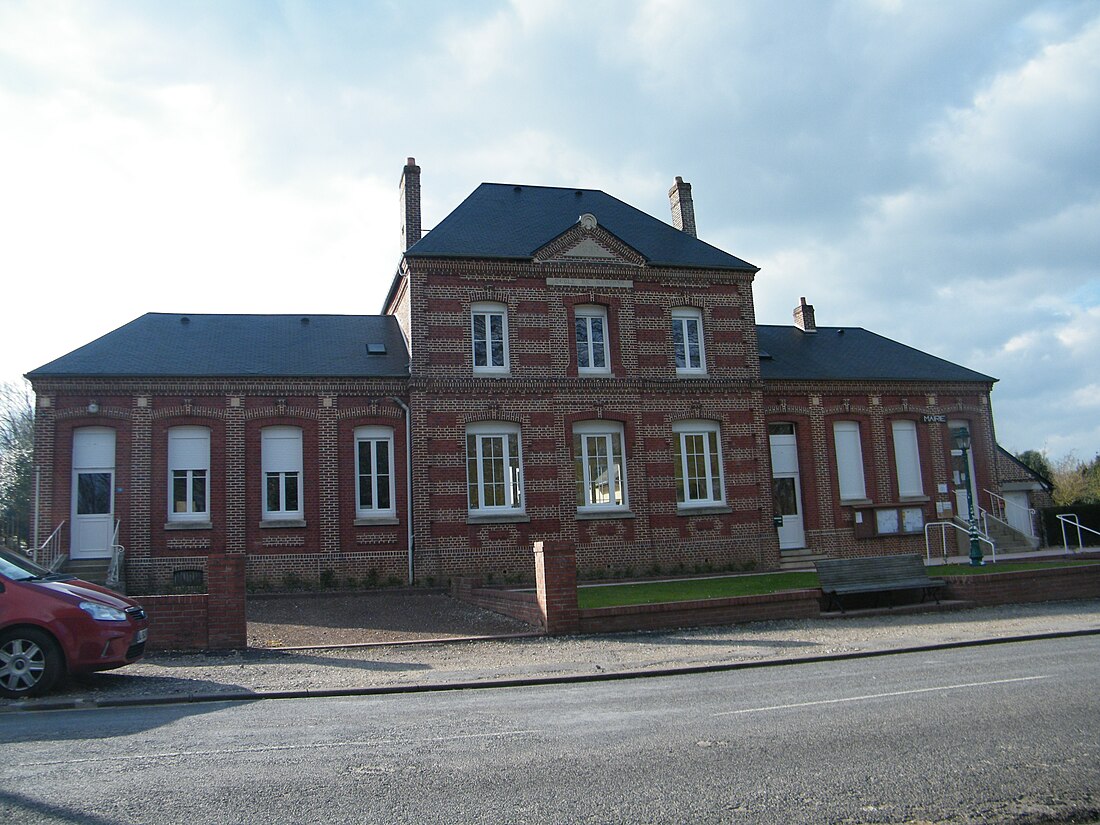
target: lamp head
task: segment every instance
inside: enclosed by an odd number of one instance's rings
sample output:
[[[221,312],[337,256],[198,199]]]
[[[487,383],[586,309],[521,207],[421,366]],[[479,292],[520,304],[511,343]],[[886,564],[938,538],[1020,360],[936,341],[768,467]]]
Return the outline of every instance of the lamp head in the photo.
[[[965,427],[952,429],[952,439],[956,449],[963,450],[969,450],[971,446],[971,438],[969,430]]]

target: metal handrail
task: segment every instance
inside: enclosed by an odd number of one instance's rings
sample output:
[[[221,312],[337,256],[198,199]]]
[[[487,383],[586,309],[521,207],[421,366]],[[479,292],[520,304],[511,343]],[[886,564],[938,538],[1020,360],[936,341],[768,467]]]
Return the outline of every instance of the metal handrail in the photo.
[[[1077,529],[1078,550],[1083,549],[1083,540],[1081,532],[1083,530],[1100,536],[1100,531],[1095,530],[1081,524],[1078,516],[1074,512],[1069,514],[1057,514],[1056,518],[1061,522],[1061,526],[1063,538],[1063,549],[1067,552],[1071,552],[1068,546],[1066,535],[1066,525],[1069,524]]]
[[[111,560],[109,564],[105,583],[108,588],[121,591],[123,584],[124,569],[123,562],[125,550],[118,542],[118,538],[120,527],[120,520],[116,520],[111,543]]]
[[[1008,517],[1009,507],[1027,513],[1027,523],[1029,527],[1029,537],[1038,538],[1035,524],[1037,512],[1034,508],[1026,507],[1009,501],[999,494],[987,489],[982,490],[990,497],[991,504],[990,515],[997,520],[1011,527]]]
[[[932,558],[929,528],[937,527],[941,528],[942,559],[945,564],[948,557],[946,538],[946,528],[951,527],[965,534],[969,537],[970,533],[968,528],[963,527],[954,521],[943,521],[939,522],[930,522],[925,525],[926,553],[926,561],[931,562]],[[988,536],[978,533],[976,538],[989,545],[992,561],[996,564],[996,545]]]
[[[61,531],[66,522],[62,520],[48,538],[40,547],[35,547],[32,552],[32,559],[37,565],[39,562],[39,553],[47,553],[52,554],[59,550],[61,538]]]

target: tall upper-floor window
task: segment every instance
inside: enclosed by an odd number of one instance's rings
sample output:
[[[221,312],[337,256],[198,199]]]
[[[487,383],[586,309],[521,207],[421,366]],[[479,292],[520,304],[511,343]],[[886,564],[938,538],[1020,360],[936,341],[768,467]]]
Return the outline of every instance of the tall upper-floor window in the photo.
[[[575,310],[574,322],[575,330],[578,374],[610,374],[610,362],[608,342],[608,318],[606,308],[599,306],[578,306]]]
[[[394,476],[393,429],[388,427],[360,427],[355,430],[356,504],[356,515],[360,518],[365,518],[394,515],[396,511],[394,502],[393,481]]]
[[[906,497],[924,496],[916,423],[911,420],[894,420],[892,424],[892,429],[899,496]]]
[[[677,374],[689,375],[694,374],[705,374],[706,366],[703,338],[703,324],[701,311],[693,307],[680,307],[672,310],[671,325],[672,342]]]
[[[626,457],[624,450],[624,429],[621,423],[603,420],[576,423],[573,428],[573,443],[577,507],[580,512],[619,509],[624,509],[628,506],[627,489]]]
[[[520,433],[519,425],[503,422],[481,422],[467,426],[467,473],[468,505],[470,513],[483,514],[518,512],[524,511]]]
[[[199,426],[180,426],[168,430],[168,521],[209,521],[210,499],[210,429]]]
[[[488,302],[474,303],[471,308],[473,371],[477,373],[507,373],[509,368],[507,308],[504,304]]]
[[[719,424],[711,421],[684,421],[675,423],[672,428],[675,435],[678,448],[675,464],[675,476],[677,491],[677,502],[680,507],[702,506],[720,504],[724,499]]]
[[[841,500],[866,500],[866,493],[862,450],[859,423],[854,421],[838,421],[833,424],[839,491]]]
[[[263,478],[263,515],[265,520],[294,520],[303,518],[302,485],[303,478],[302,433],[301,428],[286,426],[275,426],[263,429],[261,437],[261,458]]]

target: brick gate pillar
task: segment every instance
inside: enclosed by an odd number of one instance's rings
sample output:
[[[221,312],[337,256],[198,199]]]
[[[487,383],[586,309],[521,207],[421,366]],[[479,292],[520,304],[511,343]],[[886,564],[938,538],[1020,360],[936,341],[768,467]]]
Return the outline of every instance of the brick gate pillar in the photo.
[[[563,634],[579,631],[576,560],[575,550],[571,544],[558,542],[546,543],[537,540],[534,544],[534,553],[537,601],[542,624],[547,634]]]
[[[245,556],[238,554],[212,554],[207,558],[208,620],[208,644],[211,649],[238,649],[247,647],[245,568]]]

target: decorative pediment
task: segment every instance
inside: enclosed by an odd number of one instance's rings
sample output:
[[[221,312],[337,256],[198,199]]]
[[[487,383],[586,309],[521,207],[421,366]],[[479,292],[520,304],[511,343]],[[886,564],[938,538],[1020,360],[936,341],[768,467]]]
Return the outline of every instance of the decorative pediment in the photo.
[[[534,260],[538,263],[554,262],[559,263],[582,262],[590,264],[598,263],[638,266],[645,265],[644,257],[598,224],[598,220],[593,214],[580,215],[576,224],[534,253]]]

